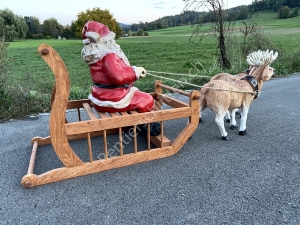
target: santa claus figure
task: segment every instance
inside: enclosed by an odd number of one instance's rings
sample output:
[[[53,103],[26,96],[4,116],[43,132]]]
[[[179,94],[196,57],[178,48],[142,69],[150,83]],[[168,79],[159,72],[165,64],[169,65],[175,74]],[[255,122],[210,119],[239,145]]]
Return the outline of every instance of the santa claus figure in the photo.
[[[135,87],[133,85],[135,80],[146,76],[146,70],[142,67],[131,66],[127,58],[119,45],[116,44],[115,39],[115,33],[109,30],[109,28],[105,25],[95,21],[88,21],[85,25],[82,31],[82,35],[84,47],[81,54],[84,61],[88,63],[93,84],[91,93],[89,97],[94,106],[98,111],[109,112],[121,112],[135,110],[140,113],[144,112],[148,112],[152,110],[154,106],[154,100],[151,95],[140,91]]]

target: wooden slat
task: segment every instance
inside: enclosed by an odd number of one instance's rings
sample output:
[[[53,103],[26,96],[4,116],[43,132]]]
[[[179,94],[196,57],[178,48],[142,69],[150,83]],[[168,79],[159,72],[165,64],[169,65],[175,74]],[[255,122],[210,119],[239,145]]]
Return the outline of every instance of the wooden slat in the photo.
[[[104,130],[103,137],[104,145],[104,149],[105,159],[109,158],[108,157],[108,153],[107,140],[106,130]]]
[[[82,104],[86,112],[91,120],[97,120],[98,119],[94,112],[93,111],[88,103],[84,103]]]
[[[66,135],[70,135],[97,131],[107,129],[107,130],[115,128],[131,126],[137,124],[142,124],[151,122],[155,122],[175,119],[188,117],[192,115],[192,109],[189,107],[185,107],[181,108],[173,109],[157,111],[145,113],[139,113],[131,115],[125,116],[120,117],[106,118],[95,120],[83,121],[79,122],[75,122],[71,124],[65,124]]]
[[[80,100],[74,100],[68,101],[67,105],[67,109],[71,109],[82,108],[83,103],[89,103],[90,105],[91,101],[88,99],[84,99]]]
[[[150,135],[150,123],[148,123],[147,126],[147,142],[148,150],[149,152],[151,148]]]
[[[161,135],[157,135],[159,136],[152,136],[150,137],[151,141],[155,146],[159,148],[159,147],[163,146],[164,147],[169,146],[171,145],[171,141],[166,137],[164,135],[161,139]]]
[[[51,140],[50,136],[44,137],[45,138],[40,137],[36,136],[38,137],[34,137],[31,141],[31,144],[34,144],[35,141],[37,141],[39,146],[48,145],[46,144],[51,144]],[[68,135],[67,137],[68,141],[81,139],[85,139],[86,137],[86,133],[80,133],[82,134],[78,134]],[[92,137],[103,136],[104,132],[105,131],[101,130],[99,131],[91,132],[90,135]],[[106,132],[107,136],[109,134],[115,134],[119,132],[119,130],[118,128],[114,128],[114,129],[107,130]],[[122,130],[124,131],[128,131],[128,130],[133,127],[131,126],[127,127],[123,127]]]
[[[96,108],[95,110],[98,114],[100,117],[101,118],[109,118],[105,112],[99,112]]]
[[[37,151],[38,143],[36,140],[33,145],[32,152],[29,165],[27,174],[33,174],[33,173],[35,162],[36,155]]]
[[[123,140],[122,133],[122,129],[120,126],[119,131],[119,136],[120,150],[120,156],[123,156]]]
[[[168,96],[166,96],[162,94],[157,94],[157,99],[161,100],[162,101],[166,104],[174,108],[188,107],[189,105],[186,103],[181,101]]]
[[[134,153],[137,153],[137,137],[136,126],[135,124],[133,128],[134,130]]]
[[[110,117],[118,117],[120,115],[117,113],[108,113],[112,116]]]
[[[119,112],[121,116],[128,115],[129,115],[128,112]]]
[[[90,133],[87,133],[88,146],[88,150],[90,162],[91,164],[93,161],[92,151],[91,138]]]
[[[162,120],[160,124],[161,124],[161,135],[160,133],[161,140],[163,140],[164,132],[164,124]],[[161,142],[161,147],[160,145],[161,149],[163,146],[163,142]]]
[[[178,93],[184,95],[188,97],[190,96],[190,93],[179,89],[175,88],[162,84],[159,84],[157,85],[168,90],[170,90],[176,93]]]

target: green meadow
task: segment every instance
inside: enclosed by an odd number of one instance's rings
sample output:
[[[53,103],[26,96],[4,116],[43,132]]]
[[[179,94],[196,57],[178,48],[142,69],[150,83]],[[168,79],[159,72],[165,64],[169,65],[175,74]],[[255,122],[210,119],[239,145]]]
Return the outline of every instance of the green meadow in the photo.
[[[81,51],[83,47],[81,40],[51,40],[22,40],[11,42],[7,48],[9,60],[8,65],[8,75],[6,79],[6,84],[8,88],[11,101],[14,102],[13,98],[22,99],[26,102],[17,106],[11,103],[5,113],[1,111],[0,120],[23,117],[25,115],[34,113],[47,112],[50,110],[50,98],[54,80],[53,75],[50,69],[42,59],[37,52],[37,47],[43,43],[47,44],[54,48],[60,55],[64,61],[69,73],[71,84],[71,88],[70,99],[86,98],[89,93],[91,82],[88,66],[81,59]],[[185,74],[210,76],[223,71],[218,65],[218,61],[215,56],[217,43],[215,38],[210,36],[203,39],[201,43],[196,45],[198,41],[197,37],[190,37],[195,27],[191,26],[181,26],[147,32],[150,36],[140,37],[124,37],[117,40],[117,42],[127,56],[131,65],[142,66],[148,71],[154,71]],[[247,22],[254,20],[258,23],[262,31],[275,47],[275,50],[279,52],[279,56],[272,66],[276,68],[278,76],[284,76],[300,70],[300,17],[281,20],[277,19],[277,13],[269,12],[262,12],[254,15],[252,19],[244,20]],[[235,60],[232,63],[232,69],[224,72],[237,73],[243,71],[248,67],[243,57],[239,56],[238,52],[243,39],[242,33],[238,30],[245,28],[241,20],[236,23],[232,37],[237,43],[233,52],[237,52]],[[153,90],[153,82],[159,78],[156,78],[149,75],[146,78],[138,80],[135,84],[138,88],[144,91],[149,92]],[[183,75],[179,76],[169,76],[167,77],[178,80],[184,80],[199,85],[207,82],[207,78],[196,77],[192,78]],[[166,80],[162,80],[166,84],[178,87],[178,83]],[[181,89],[194,89],[196,88],[186,85],[181,85]],[[296,66],[292,68],[290,63],[296,63]],[[205,26],[200,29],[203,31],[209,27]]]

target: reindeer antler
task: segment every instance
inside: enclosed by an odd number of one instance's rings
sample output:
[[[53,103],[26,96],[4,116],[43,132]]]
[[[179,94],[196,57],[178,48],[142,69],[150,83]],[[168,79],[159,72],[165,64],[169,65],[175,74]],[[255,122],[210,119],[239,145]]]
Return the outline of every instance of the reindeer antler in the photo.
[[[269,51],[268,49],[265,51],[263,51],[259,50],[255,52],[250,53],[247,57],[246,62],[247,60],[248,65],[257,67],[261,67],[269,65],[277,58],[278,54],[278,52],[275,52],[274,54],[273,50]]]

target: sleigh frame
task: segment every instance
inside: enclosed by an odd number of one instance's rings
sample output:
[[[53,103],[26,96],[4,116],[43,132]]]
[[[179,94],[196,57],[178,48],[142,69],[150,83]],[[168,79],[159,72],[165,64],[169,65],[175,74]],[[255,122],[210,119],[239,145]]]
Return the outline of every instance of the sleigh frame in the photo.
[[[164,85],[159,81],[155,82],[154,92],[150,93],[155,100],[155,111],[144,113],[138,113],[135,111],[115,113],[98,112],[93,107],[89,99],[85,99],[69,101],[70,83],[67,69],[63,61],[57,52],[52,48],[45,44],[38,46],[38,51],[41,56],[50,67],[55,77],[55,83],[52,94],[51,103],[51,109],[49,125],[50,136],[46,137],[35,137],[31,140],[32,146],[32,150],[29,164],[27,174],[22,178],[21,183],[24,187],[32,187],[99,172],[171,156],[177,153],[191,136],[198,127],[199,119],[199,91],[186,92]],[[51,144],[57,156],[64,166],[50,170],[38,175],[34,173],[34,169],[38,147]],[[164,122],[170,120],[179,119],[181,118],[189,118],[186,125],[175,139],[171,142],[165,135],[164,126]],[[86,139],[89,158],[88,162],[84,162],[74,151],[69,142],[78,139]],[[91,142],[91,138],[97,136],[103,136],[104,159],[95,159]],[[107,143],[107,137],[111,134],[119,134],[119,155],[110,158]],[[137,127],[140,124],[147,124],[148,135],[146,136],[148,149],[138,150],[137,145],[139,137]],[[123,131],[131,128],[134,145],[132,153],[124,153],[122,143]],[[189,97],[189,104],[180,101],[162,93],[162,88],[170,90]],[[150,136],[150,122],[160,122],[161,126],[161,134],[157,136]],[[78,121],[74,122],[68,122],[66,118],[66,110],[74,109],[78,111]],[[81,121],[81,111],[85,111],[89,119]],[[163,102],[170,108],[161,110]]]

